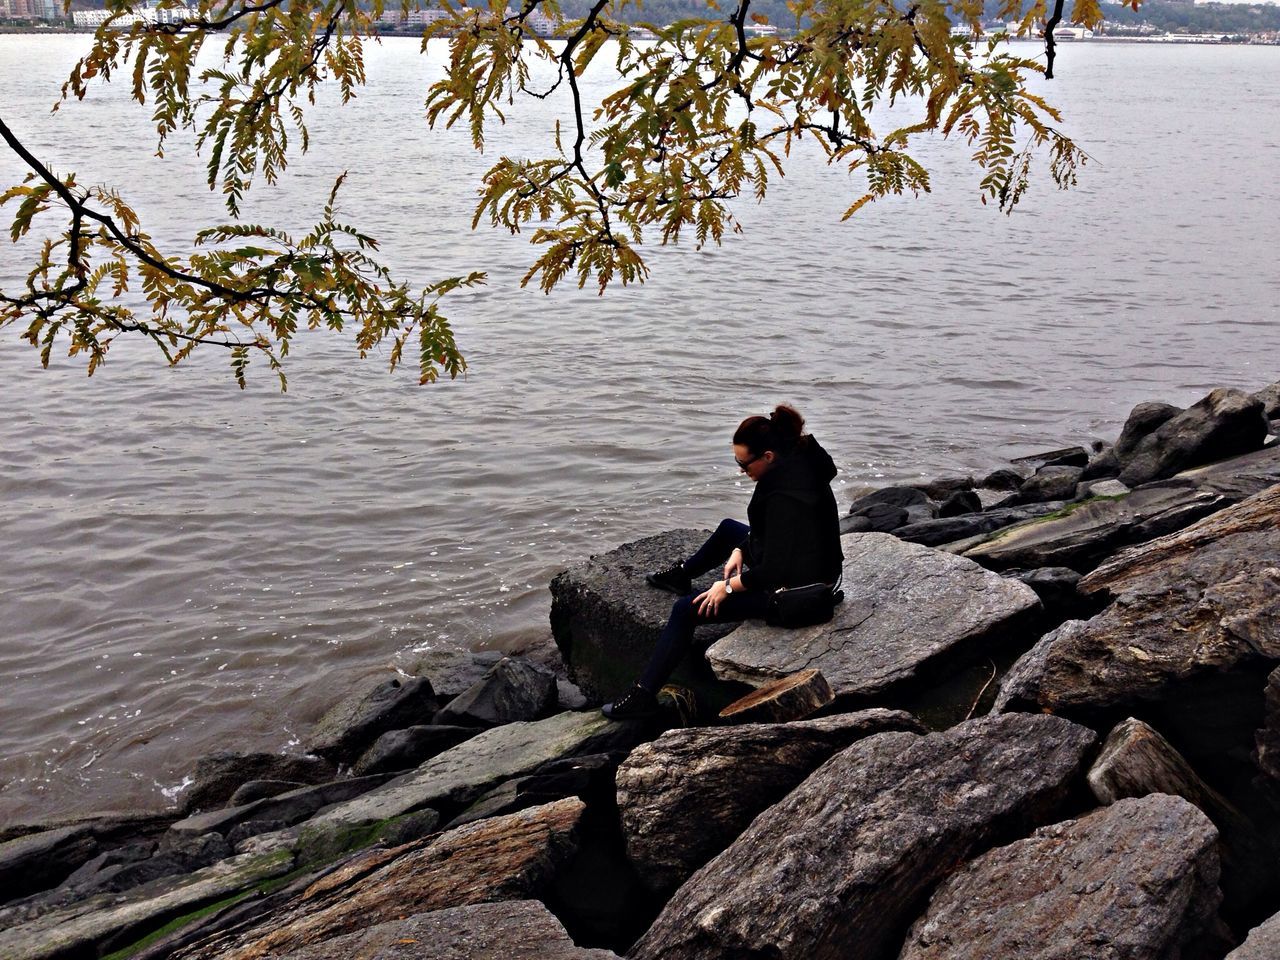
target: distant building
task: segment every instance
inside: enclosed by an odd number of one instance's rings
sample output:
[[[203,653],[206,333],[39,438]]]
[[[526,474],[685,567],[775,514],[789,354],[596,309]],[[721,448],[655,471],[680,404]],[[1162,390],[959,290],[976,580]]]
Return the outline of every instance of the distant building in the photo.
[[[406,14],[397,9],[395,10],[385,10],[379,17],[379,23],[395,28],[422,28],[445,18],[450,14],[441,9],[412,9]]]

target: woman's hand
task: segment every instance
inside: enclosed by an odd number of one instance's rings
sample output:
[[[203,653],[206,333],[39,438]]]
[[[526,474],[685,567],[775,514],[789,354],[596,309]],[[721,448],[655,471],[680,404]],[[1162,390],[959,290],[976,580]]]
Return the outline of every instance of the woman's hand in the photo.
[[[727,593],[724,580],[714,582],[706,591],[694,598],[695,609],[699,615],[716,614]]]
[[[732,552],[724,567],[723,573],[726,581],[741,574],[744,566],[744,557],[741,548],[735,548]]]

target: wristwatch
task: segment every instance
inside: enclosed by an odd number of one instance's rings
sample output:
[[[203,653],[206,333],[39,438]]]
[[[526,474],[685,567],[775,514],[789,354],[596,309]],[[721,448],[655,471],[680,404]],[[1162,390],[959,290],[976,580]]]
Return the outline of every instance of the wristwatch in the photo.
[[[726,594],[732,594],[734,591],[731,584],[731,578],[728,578],[724,581],[725,585],[725,590]]]

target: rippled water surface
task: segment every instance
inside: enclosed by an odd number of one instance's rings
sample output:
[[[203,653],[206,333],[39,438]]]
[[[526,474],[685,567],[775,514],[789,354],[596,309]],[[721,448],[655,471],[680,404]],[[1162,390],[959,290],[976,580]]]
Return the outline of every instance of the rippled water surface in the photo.
[[[414,40],[393,40],[370,52],[369,86],[353,107],[317,111],[313,149],[276,188],[256,192],[246,216],[298,229],[314,219],[332,178],[349,168],[343,210],[379,238],[396,272],[420,284],[477,267],[490,270],[490,285],[449,305],[471,367],[467,379],[423,388],[331,337],[302,337],[290,362],[290,392],[281,395],[264,374],[237,391],[221,356],[169,370],[143,347],[121,342],[94,378],[58,359],[47,372],[11,329],[0,342],[1,510],[6,562],[0,567],[0,822],[108,808],[163,806],[199,754],[218,749],[294,749],[321,712],[364,674],[439,647],[507,647],[547,633],[548,579],[573,560],[672,525],[705,525],[743,511],[749,493],[730,460],[727,437],[741,416],[792,400],[841,465],[843,485],[991,469],[1011,454],[1114,434],[1133,403],[1150,398],[1189,404],[1218,383],[1253,389],[1280,378],[1277,296],[1280,49],[1067,45],[1050,92],[1093,159],[1076,190],[1059,194],[1043,179],[1012,219],[979,204],[963,144],[930,141],[920,151],[936,175],[933,195],[884,202],[841,224],[858,185],[802,151],[765,205],[741,207],[746,233],[717,250],[652,250],[653,279],[641,288],[540,294],[516,285],[532,254],[523,238],[468,228],[477,177],[501,152],[542,153],[556,106],[537,105],[495,136],[483,158],[460,135],[427,132],[420,105],[442,51],[419,58]],[[108,88],[52,117],[47,111],[85,38],[0,36],[0,114],[52,166],[121,187],[158,240],[181,247],[196,225],[225,217],[189,151],[176,144],[164,161],[150,156],[147,114]],[[6,248],[0,282],[12,284],[23,264]],[[2,183],[20,178],[15,156],[0,156]]]

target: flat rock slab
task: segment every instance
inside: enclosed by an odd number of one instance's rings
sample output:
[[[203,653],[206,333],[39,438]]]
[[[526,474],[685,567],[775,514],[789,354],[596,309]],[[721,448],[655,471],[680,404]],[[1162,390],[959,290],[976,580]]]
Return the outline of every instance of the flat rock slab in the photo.
[[[865,737],[887,731],[924,732],[912,715],[899,711],[876,709],[808,721],[748,725],[720,728],[686,728],[668,731],[656,740],[636,748],[616,772],[618,804],[628,856],[647,887],[668,893],[732,842],[760,812],[776,803],[836,752]]]
[[[992,957],[1025,960],[1078,960],[1085,957],[1162,960],[1183,955],[1180,950],[1212,926],[1219,900],[1216,829],[1196,807],[1179,798],[1159,795],[1125,800],[1081,818],[1040,829],[1027,839],[990,851],[958,870],[934,893],[928,911],[913,926],[899,960],[987,960]]]
[[[98,852],[99,847],[91,824],[82,824],[37,832],[0,843],[0,899],[0,903],[55,886]]]
[[[244,804],[194,815],[174,823],[170,828],[173,834],[193,837],[211,833],[227,834],[236,825],[253,821],[274,822],[289,825],[306,819],[325,807],[353,799],[387,782],[391,777],[387,773],[370,776],[340,780],[316,786],[306,786]]]
[[[1069,621],[1044,639],[1011,670],[1002,689],[1002,704],[1016,699],[1056,711],[1093,711],[1132,707],[1142,702],[1161,699],[1175,684],[1251,662],[1280,660],[1280,489],[1280,484],[1183,531],[1126,551],[1079,582],[1081,593],[1108,596],[1115,602],[1089,621]]]
[[[351,960],[355,958],[376,958],[380,960],[530,960],[619,960],[611,951],[576,947],[558,920],[537,900],[523,900],[496,904],[484,903],[436,911],[376,925],[363,931],[290,952],[279,960]]]
[[[553,635],[574,682],[592,704],[607,701],[630,687],[649,660],[676,596],[648,585],[645,576],[687,559],[705,542],[711,531],[681,529],[638,540],[580,563],[557,575],[551,583],[552,603],[550,616]],[[695,646],[701,648],[733,629],[733,624],[699,626],[695,634]],[[688,670],[677,672],[674,682],[686,684],[694,682]],[[709,573],[695,582],[695,590],[711,583],[716,577]]]
[[[837,606],[832,622],[790,631],[750,620],[707,650],[707,657],[718,677],[758,685],[804,669],[819,669],[837,696],[870,696],[914,678],[922,669],[949,654],[960,654],[966,647],[1040,606],[1035,593],[1023,584],[1000,577],[969,561],[882,534],[866,533],[843,536],[845,601]]]
[[[413,914],[484,902],[527,899],[540,893],[578,849],[578,825],[586,805],[573,798],[468,825],[432,838],[392,850],[371,851],[311,884],[306,890],[248,925],[241,923],[227,931],[216,932],[172,954],[175,960],[267,960]]]
[[[504,781],[530,773],[541,765],[560,758],[630,748],[645,738],[643,728],[638,724],[612,722],[595,712],[586,713],[564,713],[540,721],[509,724],[488,730],[430,759],[415,770],[345,804],[336,805],[300,826],[299,849],[303,859],[319,859],[349,847],[346,839],[368,826],[427,807],[461,808]]]
[[[1230,504],[1230,500],[1218,493],[1193,487],[1172,486],[1138,490],[1117,500],[1102,499],[1083,502],[1066,515],[1027,522],[1007,529],[965,551],[963,555],[992,570],[1064,566],[1084,573],[1124,547],[1178,530]]]
[[[629,955],[632,960],[736,960],[767,957],[773,960],[886,960],[895,956],[905,927],[918,915],[931,888],[958,864],[996,844],[1057,819],[1064,797],[1080,777],[1095,738],[1093,732],[1052,715],[1005,715],[968,721],[944,732],[922,737],[907,733],[883,733],[858,742],[833,757],[780,802],[756,818],[740,837],[684,884]]]
[[[0,956],[7,960],[62,960],[67,957],[99,956],[126,945],[171,919],[241,892],[289,872],[293,864],[292,856],[283,851],[268,855],[240,855],[189,874],[156,880],[123,894],[103,894],[45,914],[32,921],[0,931]]]
[[[938,546],[994,532],[998,530],[1057,512],[1065,508],[1065,501],[1057,501],[995,508],[976,513],[945,517],[908,524],[893,531],[898,538],[928,546]]]

